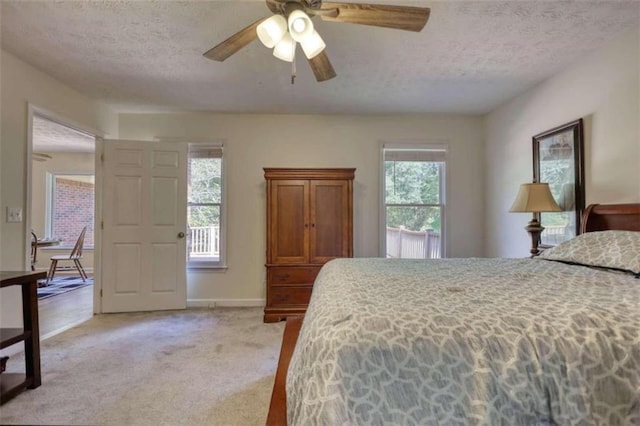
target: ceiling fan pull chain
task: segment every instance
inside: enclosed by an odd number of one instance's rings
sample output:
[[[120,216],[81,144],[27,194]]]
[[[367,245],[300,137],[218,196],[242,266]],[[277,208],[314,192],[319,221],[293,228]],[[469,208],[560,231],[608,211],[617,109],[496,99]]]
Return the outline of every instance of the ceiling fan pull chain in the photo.
[[[291,82],[292,86],[295,82],[296,72],[296,64],[295,51],[297,43],[294,42],[292,48],[293,51],[292,56],[293,60],[292,61],[292,67]]]

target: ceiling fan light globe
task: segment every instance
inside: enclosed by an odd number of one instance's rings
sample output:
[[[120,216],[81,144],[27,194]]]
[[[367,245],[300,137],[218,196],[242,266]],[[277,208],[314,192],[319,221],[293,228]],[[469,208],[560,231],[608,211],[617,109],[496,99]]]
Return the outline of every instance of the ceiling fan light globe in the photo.
[[[302,40],[301,45],[307,59],[311,59],[318,55],[325,49],[326,45],[325,43],[317,31],[314,30],[312,34]]]
[[[294,10],[289,14],[288,21],[288,26],[289,32],[291,36],[296,42],[300,42],[306,37],[313,33],[314,29],[313,23],[308,15],[301,10]]]
[[[273,51],[273,55],[277,58],[287,62],[293,62],[296,43],[287,32],[282,38],[276,45]]]
[[[269,48],[273,48],[282,38],[287,32],[287,21],[282,15],[273,15],[257,26],[256,31],[258,37],[263,44],[264,45]]]
[[[294,32],[298,33],[302,33],[306,28],[306,24],[303,18],[298,18],[293,21],[292,26],[294,30]]]

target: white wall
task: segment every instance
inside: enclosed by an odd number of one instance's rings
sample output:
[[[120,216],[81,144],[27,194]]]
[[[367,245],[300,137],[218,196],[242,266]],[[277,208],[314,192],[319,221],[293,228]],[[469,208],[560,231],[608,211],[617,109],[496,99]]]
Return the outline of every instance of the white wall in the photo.
[[[527,256],[530,245],[529,235],[522,229],[530,219],[529,214],[508,213],[520,184],[532,180],[532,136],[580,117],[585,119],[585,156],[586,204],[640,202],[640,69],[640,31],[635,29],[612,41],[606,46],[534,88],[503,105],[486,117],[485,187],[486,229],[485,254],[489,256],[522,257]]]
[[[202,114],[122,114],[119,119],[119,134],[122,139],[151,140],[156,137],[224,141],[228,191],[228,270],[224,272],[190,272],[188,280],[188,300],[228,300],[258,301],[265,298],[265,190],[262,167],[353,167],[357,168],[354,186],[354,249],[356,257],[379,256],[380,141],[422,141],[434,143],[447,143],[450,147],[448,176],[449,180],[448,221],[449,257],[481,256],[483,248],[483,156],[482,119],[478,117],[439,115],[392,117],[374,116],[258,115]]]
[[[112,136],[117,136],[117,114],[104,104],[97,102],[74,90],[27,64],[9,53],[2,50],[0,55],[1,119],[0,148],[0,205],[2,213],[0,217],[0,270],[23,270],[26,265],[27,230],[30,225],[24,221],[20,223],[6,223],[6,207],[19,207],[25,210],[27,205],[27,159],[28,103],[42,108],[74,124]],[[0,316],[3,325],[21,325],[19,306],[19,292],[14,288],[0,290],[2,312]]]

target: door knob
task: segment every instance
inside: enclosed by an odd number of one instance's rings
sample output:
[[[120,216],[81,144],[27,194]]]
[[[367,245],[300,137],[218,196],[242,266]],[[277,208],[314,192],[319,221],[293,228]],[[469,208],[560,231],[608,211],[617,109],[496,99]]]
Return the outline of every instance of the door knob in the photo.
[[[179,232],[177,235],[178,238],[181,239],[185,237],[185,233],[183,232]]]

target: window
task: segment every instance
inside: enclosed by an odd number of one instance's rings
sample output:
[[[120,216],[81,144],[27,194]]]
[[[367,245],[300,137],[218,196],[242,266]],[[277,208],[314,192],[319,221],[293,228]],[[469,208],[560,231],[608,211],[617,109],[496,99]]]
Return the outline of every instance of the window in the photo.
[[[223,173],[223,151],[221,146],[190,145],[188,168],[188,203],[187,220],[189,229],[188,250],[188,266],[192,268],[212,268],[224,266],[224,213],[223,202],[224,196]]]
[[[383,149],[383,215],[383,255],[392,258],[441,258],[444,252],[444,229],[446,148],[423,145],[415,145],[408,147],[385,145]]]
[[[85,246],[92,247],[94,243],[93,239],[94,229],[94,213],[95,179],[94,175],[68,174],[49,174],[50,184],[50,191],[47,222],[47,236],[62,240],[61,245],[65,247],[73,247],[82,229],[86,226]]]

